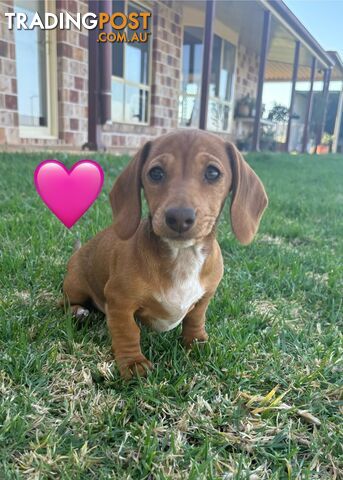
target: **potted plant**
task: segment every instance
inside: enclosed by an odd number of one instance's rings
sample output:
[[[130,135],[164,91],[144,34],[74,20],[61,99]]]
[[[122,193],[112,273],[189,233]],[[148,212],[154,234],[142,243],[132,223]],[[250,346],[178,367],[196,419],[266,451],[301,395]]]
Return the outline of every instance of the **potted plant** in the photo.
[[[274,103],[273,107],[270,111],[268,115],[268,120],[280,122],[287,122],[289,118],[289,109],[281,104]]]
[[[330,152],[330,150],[333,140],[334,136],[326,132],[325,132],[322,137],[321,142],[317,147],[316,149],[316,153],[319,154],[326,154]]]
[[[249,94],[248,94],[243,97],[237,102],[237,113],[238,117],[250,117],[252,114],[252,108],[253,110],[255,104],[255,100],[251,98]]]

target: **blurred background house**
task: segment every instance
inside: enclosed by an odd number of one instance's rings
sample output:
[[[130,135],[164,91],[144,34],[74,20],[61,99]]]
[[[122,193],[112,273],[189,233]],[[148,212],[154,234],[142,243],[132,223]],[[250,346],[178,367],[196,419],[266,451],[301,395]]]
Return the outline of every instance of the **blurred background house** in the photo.
[[[0,0],[0,149],[64,148],[70,150],[105,148],[117,152],[134,150],[151,138],[176,128],[203,128],[235,141],[242,150],[263,150],[309,152],[330,150],[343,152],[343,64],[337,52],[326,52],[282,1],[269,0],[233,1],[227,0],[187,1],[163,0],[133,2],[129,1],[41,0]],[[128,13],[128,11],[151,10],[151,40],[147,43],[97,43],[97,30],[8,30],[5,12],[25,12],[31,19],[35,12],[68,12],[72,14],[103,11]]]

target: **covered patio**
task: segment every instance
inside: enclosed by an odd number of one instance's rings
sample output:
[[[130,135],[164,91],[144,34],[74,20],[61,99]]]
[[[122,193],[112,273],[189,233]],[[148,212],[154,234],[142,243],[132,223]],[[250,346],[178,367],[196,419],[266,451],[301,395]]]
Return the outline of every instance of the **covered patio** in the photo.
[[[281,0],[187,0],[173,3],[155,2],[153,11],[154,27],[152,34],[153,41],[146,52],[145,84],[136,84],[135,93],[123,104],[134,113],[131,119],[116,118],[116,112],[123,107],[122,96],[114,97],[118,80],[115,74],[120,56],[113,52],[111,43],[103,43],[100,48],[96,43],[96,30],[89,33],[90,62],[99,66],[89,70],[88,142],[84,147],[97,149],[103,144],[127,149],[140,146],[148,139],[176,128],[192,127],[209,130],[229,140],[235,141],[239,149],[245,151],[267,150],[289,152],[316,152],[325,137],[333,153],[338,149],[342,106],[343,65],[337,53],[325,51],[296,17]],[[331,106],[330,85],[335,87],[336,101],[333,120]],[[111,10],[111,1],[107,0],[102,3],[102,10]],[[330,111],[330,128],[326,128],[328,107]],[[95,12],[100,6],[92,0],[90,4]],[[140,59],[142,53],[138,46],[135,51]],[[165,21],[169,14],[170,29]],[[121,78],[120,86],[128,80]],[[139,110],[145,111],[144,119]]]
[[[215,89],[216,36],[220,33],[230,38],[236,46],[236,56],[235,67],[232,77],[231,96],[226,97],[230,111],[227,115],[232,126],[226,130],[237,142],[242,149],[255,151],[267,149],[290,152],[314,152],[321,143],[324,132],[329,94],[330,82],[339,82],[342,91],[343,70],[338,57],[324,50],[283,2],[278,2],[273,0],[239,1],[206,0],[184,2],[184,25],[200,26],[204,29],[201,68],[198,102],[198,106],[194,102],[192,113],[198,108],[198,118],[195,123],[193,118],[188,124],[204,129],[211,129],[211,111]],[[244,71],[239,60],[239,56],[254,58],[248,70]],[[187,94],[187,82],[184,77],[181,95]],[[244,109],[239,107],[243,102],[250,106],[243,116]],[[253,86],[247,94],[243,86],[250,87],[253,82]],[[337,143],[332,142],[332,151],[336,151]],[[197,82],[193,71],[193,77],[189,82]]]

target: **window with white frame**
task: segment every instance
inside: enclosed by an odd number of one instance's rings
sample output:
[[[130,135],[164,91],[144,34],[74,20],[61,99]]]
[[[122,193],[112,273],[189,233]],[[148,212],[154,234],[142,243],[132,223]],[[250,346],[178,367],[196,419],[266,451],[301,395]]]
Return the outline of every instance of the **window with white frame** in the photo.
[[[130,43],[114,42],[112,49],[112,119],[114,122],[147,124],[149,120],[150,90],[150,41],[144,43],[138,42]],[[113,1],[113,11],[128,14],[141,11],[143,9],[133,3],[122,1]],[[138,35],[142,31],[141,27],[135,31]]]
[[[182,71],[181,92],[179,104],[179,125],[186,126],[198,127],[199,121],[199,114],[202,67],[203,45],[203,29],[199,27],[184,27],[184,32],[182,58]]]
[[[15,30],[16,65],[17,71],[18,109],[20,133],[21,137],[48,137],[57,135],[57,126],[56,69],[56,49],[55,32],[35,28],[31,30]],[[14,11],[25,13],[29,23],[37,11],[42,19],[46,11],[52,11],[54,6],[51,1],[43,0],[14,0]]]
[[[236,48],[228,41],[214,34],[213,44],[211,72],[209,88],[209,98],[207,120],[207,130],[228,132],[229,131],[233,105],[233,82],[235,67]],[[179,124],[182,126],[192,126],[197,127],[199,123],[200,97],[202,68],[203,40],[204,28],[198,27],[188,27],[184,27],[183,52],[183,65],[181,86],[182,88],[179,105]]]

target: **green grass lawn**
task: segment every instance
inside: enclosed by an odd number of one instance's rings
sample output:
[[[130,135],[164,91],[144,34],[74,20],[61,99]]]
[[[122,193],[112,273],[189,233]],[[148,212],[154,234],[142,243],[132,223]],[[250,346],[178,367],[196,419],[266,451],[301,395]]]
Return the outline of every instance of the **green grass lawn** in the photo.
[[[0,155],[0,479],[7,479],[212,479],[342,479],[342,353],[342,256],[343,156],[317,157],[262,154],[248,156],[248,160],[264,182],[271,202],[254,243],[248,247],[240,246],[229,230],[227,209],[220,225],[219,236],[225,263],[225,275],[209,310],[207,328],[210,338],[208,344],[186,353],[180,342],[180,328],[162,335],[143,329],[142,348],[155,367],[146,379],[122,382],[111,357],[109,336],[103,316],[94,314],[82,325],[76,325],[72,319],[57,308],[65,267],[78,234],[84,242],[110,223],[112,216],[107,196],[113,181],[128,159],[87,154],[100,162],[105,171],[105,185],[99,199],[70,232],[45,207],[33,188],[33,170],[38,163],[51,154],[9,154]],[[82,157],[59,154],[54,156],[70,165]]]

